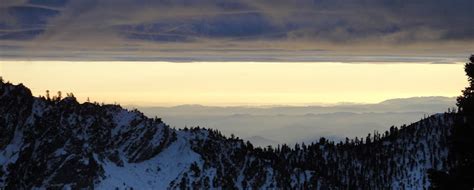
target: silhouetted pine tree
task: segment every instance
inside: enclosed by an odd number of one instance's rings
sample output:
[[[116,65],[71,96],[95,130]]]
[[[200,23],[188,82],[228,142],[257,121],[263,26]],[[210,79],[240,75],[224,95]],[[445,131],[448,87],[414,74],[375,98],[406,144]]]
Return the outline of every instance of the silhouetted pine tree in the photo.
[[[455,122],[451,139],[451,160],[453,160],[454,167],[447,172],[443,171],[430,170],[428,173],[432,184],[431,189],[461,189],[472,190],[474,187],[474,55],[471,55],[470,62],[465,64],[465,70],[467,77],[468,75],[469,86],[462,91],[463,95],[457,98],[458,113]]]

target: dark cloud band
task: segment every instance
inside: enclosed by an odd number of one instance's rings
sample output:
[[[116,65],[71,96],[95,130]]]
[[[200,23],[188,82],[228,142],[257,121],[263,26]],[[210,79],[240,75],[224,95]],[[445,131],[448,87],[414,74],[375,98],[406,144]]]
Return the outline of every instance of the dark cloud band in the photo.
[[[430,54],[428,50],[442,51],[448,54],[473,51],[474,31],[473,17],[474,0],[420,0],[416,1],[368,0],[345,1],[341,0],[299,0],[295,1],[279,0],[180,0],[176,1],[122,0],[72,1],[64,0],[32,1],[6,0],[0,8],[0,48],[2,57],[55,57],[55,51],[59,50],[65,58],[81,57],[80,52],[91,52],[104,59],[116,59],[122,53],[146,57],[142,59],[155,59],[167,57],[163,54],[152,56],[150,52],[161,52],[167,49],[180,50],[206,49],[210,51],[225,50],[233,52],[229,58],[246,51],[261,50],[322,50],[340,55],[349,52],[362,55],[408,52],[417,51],[424,54]],[[197,53],[198,59],[208,56]],[[220,59],[225,59],[225,55],[219,53]],[[83,59],[91,59],[90,56],[82,56]]]

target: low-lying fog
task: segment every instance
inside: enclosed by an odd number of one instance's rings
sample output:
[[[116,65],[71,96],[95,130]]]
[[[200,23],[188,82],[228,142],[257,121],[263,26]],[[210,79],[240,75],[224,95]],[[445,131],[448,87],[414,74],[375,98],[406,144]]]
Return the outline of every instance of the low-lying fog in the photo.
[[[316,140],[322,136],[335,140],[340,140],[346,137],[364,137],[375,130],[382,132],[393,126],[398,126],[415,122],[428,115],[445,112],[455,107],[455,98],[439,97],[416,97],[418,98],[396,99],[389,100],[376,104],[342,104],[331,106],[285,106],[263,107],[214,107],[195,105],[187,105],[172,107],[137,107],[147,115],[152,117],[156,116],[161,118],[170,126],[178,128],[197,126],[208,128],[218,129],[228,136],[232,134],[249,141],[258,146],[274,145],[283,143],[290,144],[301,142],[307,143]]]

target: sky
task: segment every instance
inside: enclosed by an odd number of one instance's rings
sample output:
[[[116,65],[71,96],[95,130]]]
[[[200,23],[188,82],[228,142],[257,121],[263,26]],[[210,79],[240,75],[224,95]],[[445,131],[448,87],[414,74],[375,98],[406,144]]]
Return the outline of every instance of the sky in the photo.
[[[397,63],[374,63],[294,62],[290,63],[250,62],[187,62],[183,63],[167,62],[93,62],[49,61],[0,61],[0,74],[6,80],[16,83],[23,83],[32,90],[34,95],[45,95],[46,90],[53,92],[61,91],[65,93],[73,92],[80,101],[84,101],[89,97],[91,101],[110,103],[116,102],[125,105],[150,106],[172,106],[184,104],[196,104],[222,106],[244,105],[249,106],[276,105],[292,105],[333,104],[341,102],[366,103],[377,103],[388,99],[425,96],[441,96],[452,97],[460,95],[462,89],[468,84],[463,69],[463,64]]]
[[[89,97],[93,100],[102,102],[143,105],[166,105],[193,104],[216,105],[284,105],[330,104],[341,102],[373,103],[393,98],[424,96],[457,96],[466,84],[462,66],[468,56],[474,52],[474,1],[470,0],[293,0],[42,0],[1,0],[0,5],[0,73],[4,79],[17,83],[25,83],[37,95],[44,94],[44,90],[72,92],[82,101]]]
[[[439,63],[462,61],[474,50],[473,0],[356,0],[350,1],[338,0],[138,0],[3,0],[0,4],[0,58],[12,60],[87,60],[158,61],[185,62],[196,61],[326,61],[338,62],[369,61],[415,61],[419,59]]]

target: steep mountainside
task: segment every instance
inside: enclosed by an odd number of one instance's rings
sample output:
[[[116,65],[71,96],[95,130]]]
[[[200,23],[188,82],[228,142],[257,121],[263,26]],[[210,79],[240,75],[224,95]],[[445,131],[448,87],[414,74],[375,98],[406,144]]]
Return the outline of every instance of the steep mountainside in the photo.
[[[52,188],[77,188],[81,187],[103,189],[123,188],[146,189],[282,189],[422,189],[430,186],[427,174],[428,168],[446,172],[453,165],[450,158],[449,140],[456,113],[437,114],[407,126],[393,127],[387,132],[370,134],[364,139],[348,139],[344,142],[335,143],[322,138],[317,142],[308,145],[302,144],[291,148],[285,145],[276,147],[255,148],[249,143],[234,137],[229,138],[214,130],[196,128],[179,130],[172,129],[157,118],[151,119],[136,110],[130,111],[115,105],[100,105],[93,103],[79,104],[71,94],[64,99],[58,98],[33,97],[29,89],[23,86],[0,82],[0,188],[11,189]]]

